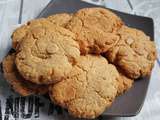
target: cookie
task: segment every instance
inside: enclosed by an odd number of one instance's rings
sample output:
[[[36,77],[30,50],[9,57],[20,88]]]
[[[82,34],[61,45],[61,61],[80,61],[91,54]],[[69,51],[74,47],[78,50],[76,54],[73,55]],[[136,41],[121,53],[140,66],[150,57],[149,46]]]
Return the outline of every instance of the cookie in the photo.
[[[18,45],[23,38],[30,29],[37,27],[48,26],[52,25],[52,23],[46,19],[44,18],[40,18],[42,19],[38,19],[32,20],[28,22],[24,25],[23,25],[15,30],[12,35],[12,49],[13,47],[16,51]]]
[[[75,33],[76,33],[77,40],[79,43],[81,49],[81,53],[84,54],[90,53],[94,53],[98,54],[106,52],[108,49],[115,45],[118,40],[119,40],[119,36],[117,36],[114,34],[113,33],[117,31],[123,24],[122,20],[120,18],[110,11],[106,9],[102,8],[85,8],[80,10],[76,13],[74,15],[66,27],[66,28]]]
[[[121,95],[125,92],[129,90],[133,85],[134,81],[135,80],[131,79],[124,75],[124,73],[118,69],[119,75],[118,80],[117,78],[118,82],[118,87],[117,96]]]
[[[156,60],[156,48],[154,42],[150,40],[150,37],[149,37],[144,33],[141,31],[137,29],[126,27],[128,26],[123,26],[118,32],[118,34],[120,37],[121,38],[115,46],[107,51],[105,56],[107,57],[109,61],[117,65],[118,66],[124,71],[125,75],[133,79],[137,79],[137,78],[145,76],[150,75],[152,69],[154,65],[154,61]]]
[[[116,96],[118,87],[117,79],[119,76],[117,69],[112,65],[108,63],[106,59],[104,57],[100,56],[87,55],[85,56],[81,56],[78,60],[76,65],[75,65],[70,73],[66,78],[54,85],[50,85],[49,91],[50,97],[53,102],[67,109],[68,109],[69,113],[75,117],[82,118],[94,118],[98,116],[103,113],[106,108],[110,107]]]
[[[25,79],[37,84],[48,84],[55,83],[59,81],[63,78],[69,73],[76,61],[76,60],[80,55],[79,46],[77,42],[75,40],[75,34],[66,29],[52,24],[53,25],[47,26],[43,26],[36,27],[29,31],[28,33],[21,42],[19,49],[17,52],[16,58],[15,63],[16,61],[17,68],[20,73]]]
[[[3,61],[3,66],[4,76],[9,84],[10,84],[14,91],[15,91],[21,95],[23,96],[27,96],[35,94],[46,94],[48,91],[48,86],[44,85],[38,85],[25,80],[18,72],[15,64],[15,55],[14,53],[12,54],[7,56]]]
[[[26,25],[22,25],[22,26],[18,28],[13,32],[11,37],[12,39],[12,48],[14,48],[16,50],[19,43],[26,34],[26,32],[27,32],[29,27]]]
[[[71,19],[72,17],[72,15],[71,14],[63,13],[59,13],[61,14],[57,14],[49,16],[47,19],[48,20],[52,23],[60,26],[65,27]]]
[[[35,27],[46,26],[50,26],[52,24],[58,25],[64,27],[69,21],[72,17],[72,15],[65,13],[60,13],[62,14],[58,14],[52,15],[47,18],[43,18],[32,20],[28,22],[24,25],[23,25],[15,30],[12,35],[12,47],[16,50],[18,44],[23,38],[29,30],[34,28]]]

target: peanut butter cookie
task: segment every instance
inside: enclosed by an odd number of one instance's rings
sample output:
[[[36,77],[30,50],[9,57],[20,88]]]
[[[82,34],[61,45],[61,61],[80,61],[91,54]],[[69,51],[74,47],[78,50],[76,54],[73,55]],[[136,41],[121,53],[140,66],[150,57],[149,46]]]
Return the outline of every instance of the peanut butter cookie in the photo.
[[[81,56],[78,60],[77,64],[73,67],[72,71],[68,75],[66,79],[64,79],[56,84],[50,86],[49,93],[52,100],[57,104],[63,107],[68,109],[69,113],[76,117],[81,118],[94,118],[98,116],[103,113],[106,108],[110,107],[116,96],[118,87],[117,79],[119,76],[117,69],[112,65],[108,63],[106,59],[101,56],[98,56],[89,55],[85,56]]]
[[[12,46],[15,50],[16,49],[18,44],[23,38],[29,30],[35,28],[35,27],[46,26],[50,26],[52,24],[58,25],[64,27],[69,21],[72,17],[72,15],[65,13],[61,13],[63,14],[57,14],[50,16],[47,18],[43,18],[32,20],[28,22],[24,25],[23,25],[15,30],[12,35]]]
[[[34,94],[46,94],[48,91],[48,86],[44,85],[38,85],[31,82],[27,81],[18,73],[15,63],[15,55],[14,53],[12,54],[7,56],[3,61],[3,66],[4,76],[9,84],[10,84],[13,89],[14,90],[18,93],[23,96],[26,96]]]
[[[52,23],[44,18],[40,18],[42,19],[38,19],[32,20],[28,22],[24,25],[23,25],[15,30],[12,35],[12,49],[13,47],[16,51],[18,45],[23,38],[30,29],[37,27],[45,26],[49,26],[53,24]]]
[[[49,84],[54,83],[59,81],[69,73],[72,68],[72,66],[76,61],[76,60],[80,55],[79,46],[77,42],[75,40],[75,34],[66,29],[52,24],[53,25],[47,26],[42,26],[36,27],[29,31],[22,41],[21,42],[19,49],[17,52],[16,59],[15,63],[16,61],[17,68],[21,75],[27,80],[29,80],[34,83],[41,84]]]
[[[154,42],[150,40],[150,38],[141,31],[136,29],[130,28],[126,26],[123,26],[118,32],[119,35],[121,39],[118,42],[115,46],[107,51],[106,56],[110,62],[111,62],[117,65],[118,66],[124,71],[125,75],[129,77],[134,79],[145,76],[150,74],[154,64],[154,62],[156,59],[156,48]]]
[[[113,34],[112,33],[116,32],[122,25],[123,23],[121,19],[109,10],[102,8],[85,8],[80,10],[76,13],[74,15],[66,27],[73,32],[76,33],[77,41],[79,42],[82,54],[93,53],[99,54],[102,53],[106,52],[110,47],[114,46],[119,39],[119,37]]]

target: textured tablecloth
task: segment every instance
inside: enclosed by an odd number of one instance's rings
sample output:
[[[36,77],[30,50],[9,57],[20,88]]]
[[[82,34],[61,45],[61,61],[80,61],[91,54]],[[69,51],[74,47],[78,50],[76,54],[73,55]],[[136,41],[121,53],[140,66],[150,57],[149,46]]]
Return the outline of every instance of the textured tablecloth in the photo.
[[[26,97],[28,98],[21,97],[15,93],[14,93],[9,89],[8,85],[3,78],[2,74],[0,72],[0,120],[10,120],[14,119],[21,120],[25,119],[32,120],[57,120],[72,119],[66,114],[61,114],[63,111],[59,108],[57,106],[53,106],[48,100],[43,97],[36,96]],[[160,7],[160,0],[140,0],[109,0],[103,1],[93,0],[85,0],[95,4],[101,5],[128,13],[135,14],[152,17],[154,19],[155,31],[155,39],[158,51],[160,51],[160,13],[159,15]],[[18,26],[19,16],[20,12],[21,0],[0,0],[0,62],[8,51],[11,45],[11,41],[10,36],[12,31]],[[118,118],[107,118],[109,120],[160,120],[160,76],[159,78],[160,72],[160,66],[156,60],[155,66],[152,72],[152,76],[147,95],[144,105],[141,111],[138,115],[134,117],[124,118],[116,117]],[[28,20],[35,18],[40,12],[48,3],[51,0],[24,0],[23,4],[22,19],[22,24]],[[101,119],[106,119],[106,118],[98,118]],[[14,104],[12,109],[12,103]],[[53,111],[53,108],[57,109]],[[160,54],[159,57],[160,60]]]

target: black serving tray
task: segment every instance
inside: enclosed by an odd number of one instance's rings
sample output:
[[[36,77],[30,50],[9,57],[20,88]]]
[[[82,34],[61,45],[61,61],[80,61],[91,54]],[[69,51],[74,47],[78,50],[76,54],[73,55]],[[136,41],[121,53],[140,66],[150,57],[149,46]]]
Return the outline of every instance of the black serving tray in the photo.
[[[135,81],[135,82],[132,88],[127,92],[123,95],[118,97],[115,101],[110,108],[103,113],[103,116],[122,116],[124,117],[129,116],[133,116],[137,115],[140,111],[143,105],[147,91],[149,85],[150,77],[149,75],[149,77],[141,78]],[[46,17],[53,14],[61,13],[65,12],[69,13],[73,13],[82,8],[91,7],[101,7],[99,6],[94,5],[78,0],[52,0],[47,6],[40,14],[37,18]],[[133,15],[128,14],[113,10],[109,9],[112,11],[122,18],[126,25],[136,28],[137,28],[143,31],[154,40],[154,29],[153,20],[150,18]]]

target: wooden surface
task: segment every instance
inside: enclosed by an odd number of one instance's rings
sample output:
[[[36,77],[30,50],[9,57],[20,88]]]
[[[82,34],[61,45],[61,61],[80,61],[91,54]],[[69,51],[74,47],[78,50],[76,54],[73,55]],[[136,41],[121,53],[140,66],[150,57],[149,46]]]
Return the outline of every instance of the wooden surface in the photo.
[[[157,45],[157,49],[159,50],[158,46],[160,46],[160,30],[159,32],[160,26],[160,22],[159,24],[160,19],[160,15],[158,11],[160,11],[160,0],[130,0],[130,5],[128,1],[129,0],[104,0],[106,1],[98,2],[94,2],[95,4],[104,5],[107,7],[121,11],[128,13],[142,15],[149,16],[153,18],[155,23],[155,40]],[[17,26],[19,19],[21,0],[0,0],[0,61],[1,61],[11,44],[10,35],[10,31],[16,27],[14,26]],[[160,75],[160,68],[157,61],[152,74],[152,76],[151,83],[149,87],[149,92],[148,90],[147,98],[141,111],[140,114],[135,117],[127,118],[109,118],[106,120],[156,120],[160,120],[160,114],[159,116],[160,110],[160,77],[157,75]],[[28,20],[35,18],[40,12],[48,3],[51,0],[24,0],[23,3],[22,19],[22,23],[26,22]],[[88,0],[88,2],[92,2],[93,3],[91,0]]]

